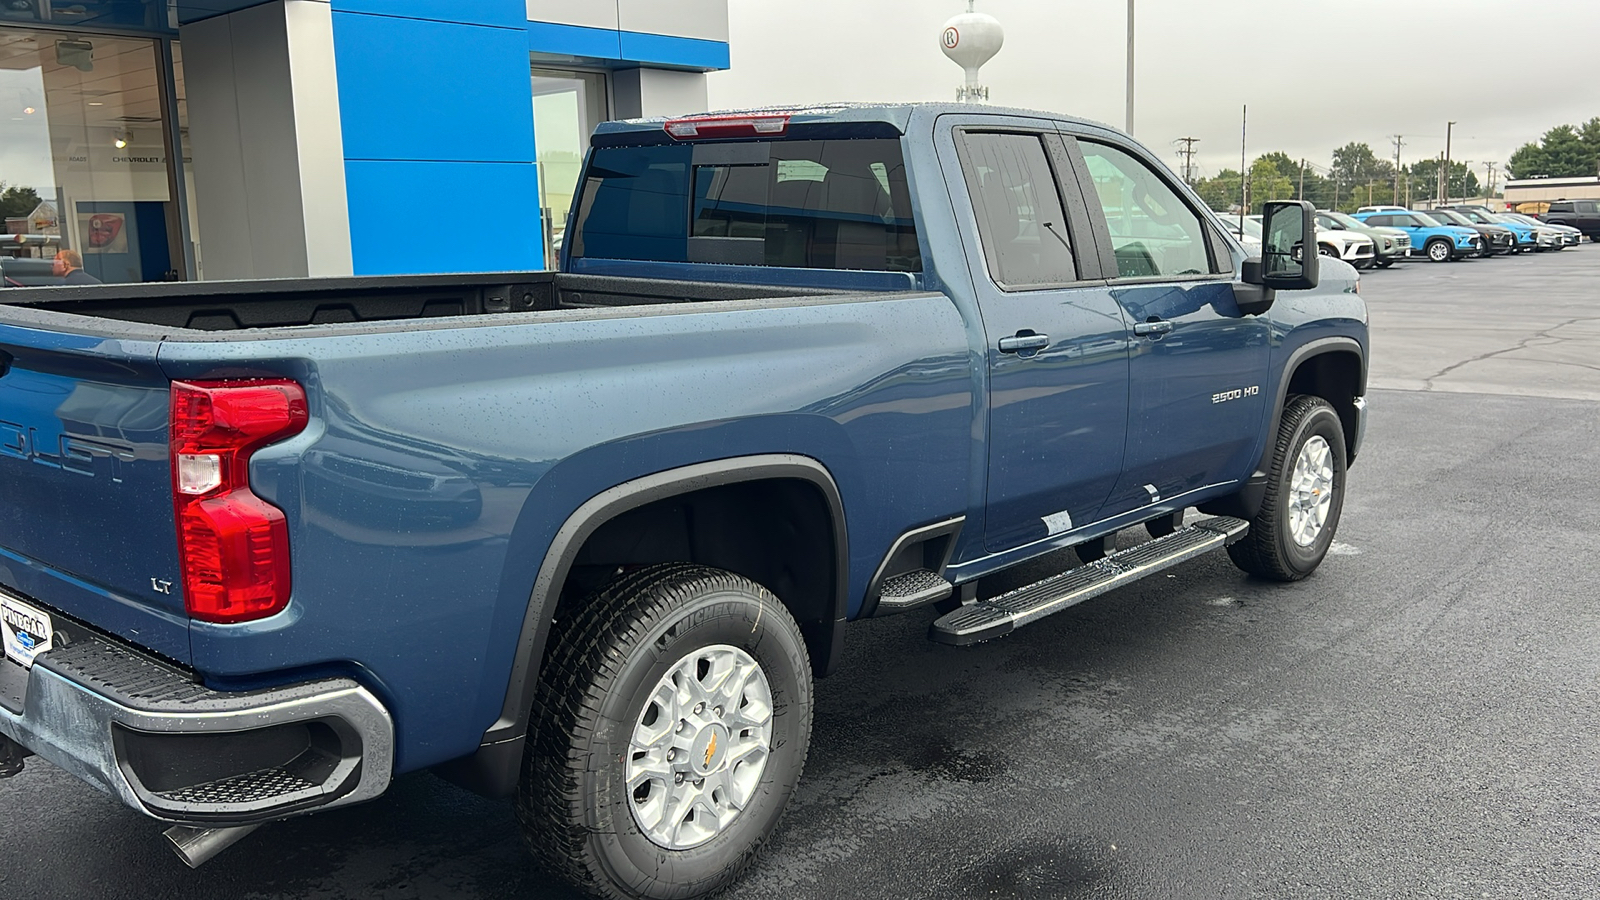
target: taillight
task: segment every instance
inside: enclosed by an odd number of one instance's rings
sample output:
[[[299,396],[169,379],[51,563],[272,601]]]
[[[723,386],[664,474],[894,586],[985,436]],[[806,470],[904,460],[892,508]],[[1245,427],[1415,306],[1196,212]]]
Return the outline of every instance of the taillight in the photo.
[[[250,492],[248,471],[250,455],[262,446],[303,431],[309,418],[303,388],[290,380],[229,380],[173,383],[171,393],[171,457],[177,528],[186,610],[192,618],[223,624],[271,616],[286,607],[290,592],[288,532],[283,512]]]
[[[790,117],[788,113],[761,113],[757,114],[724,116],[720,115],[686,117],[668,120],[664,125],[664,129],[674,140],[687,140],[781,135],[786,132]]]

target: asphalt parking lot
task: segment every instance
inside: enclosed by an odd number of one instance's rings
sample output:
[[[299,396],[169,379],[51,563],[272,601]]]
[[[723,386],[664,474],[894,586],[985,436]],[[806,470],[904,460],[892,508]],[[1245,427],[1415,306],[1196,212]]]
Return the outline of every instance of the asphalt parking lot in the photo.
[[[1373,324],[1372,418],[1365,451],[1352,472],[1338,544],[1318,575],[1294,586],[1263,585],[1214,556],[1060,614],[999,641],[962,651],[927,643],[925,613],[852,626],[841,674],[820,683],[812,755],[800,793],[766,860],[728,895],[735,898],[1202,898],[1596,897],[1600,883],[1600,482],[1593,474],[1600,419],[1600,246],[1588,244],[1556,254],[1442,264],[1416,262],[1364,278]],[[508,806],[480,800],[426,774],[403,777],[385,797],[365,806],[268,826],[194,873],[159,843],[160,827],[45,764],[0,784],[0,896],[24,898],[567,898],[528,865]]]

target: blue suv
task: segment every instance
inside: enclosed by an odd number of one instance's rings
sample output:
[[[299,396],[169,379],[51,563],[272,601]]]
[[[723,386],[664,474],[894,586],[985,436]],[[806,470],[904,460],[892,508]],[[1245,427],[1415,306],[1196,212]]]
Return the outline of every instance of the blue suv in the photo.
[[[1482,239],[1475,230],[1461,226],[1444,224],[1424,213],[1394,207],[1358,212],[1354,217],[1368,226],[1401,228],[1410,234],[1413,248],[1420,248],[1426,257],[1434,263],[1484,255]]]

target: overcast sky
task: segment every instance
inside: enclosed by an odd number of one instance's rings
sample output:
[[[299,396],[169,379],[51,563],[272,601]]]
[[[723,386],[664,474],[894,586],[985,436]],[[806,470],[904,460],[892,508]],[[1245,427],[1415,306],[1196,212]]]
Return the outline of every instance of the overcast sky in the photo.
[[[1197,164],[1204,175],[1239,165],[1241,105],[1249,104],[1249,157],[1277,149],[1326,167],[1333,149],[1351,141],[1367,142],[1383,159],[1393,156],[1392,135],[1404,134],[1403,163],[1443,152],[1447,121],[1455,120],[1452,158],[1471,161],[1482,179],[1484,161],[1505,162],[1518,145],[1536,140],[1550,127],[1600,116],[1600,0],[1136,0],[1136,137],[1175,166],[1174,139],[1197,136]],[[950,100],[963,75],[943,54],[938,41],[945,19],[965,11],[966,0],[730,0],[732,70],[709,76],[713,108],[829,100]],[[1005,47],[981,72],[993,103],[1048,110],[1124,125],[1126,0],[978,0],[976,10],[995,16],[1005,29]]]

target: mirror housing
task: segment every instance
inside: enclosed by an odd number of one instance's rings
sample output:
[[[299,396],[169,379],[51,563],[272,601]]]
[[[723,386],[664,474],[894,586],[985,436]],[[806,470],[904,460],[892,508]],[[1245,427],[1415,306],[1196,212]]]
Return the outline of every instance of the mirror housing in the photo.
[[[1316,250],[1315,207],[1307,201],[1274,201],[1265,204],[1263,217],[1262,258],[1259,268],[1247,267],[1243,273],[1246,281],[1275,290],[1307,290],[1317,287],[1319,280],[1319,255]]]

